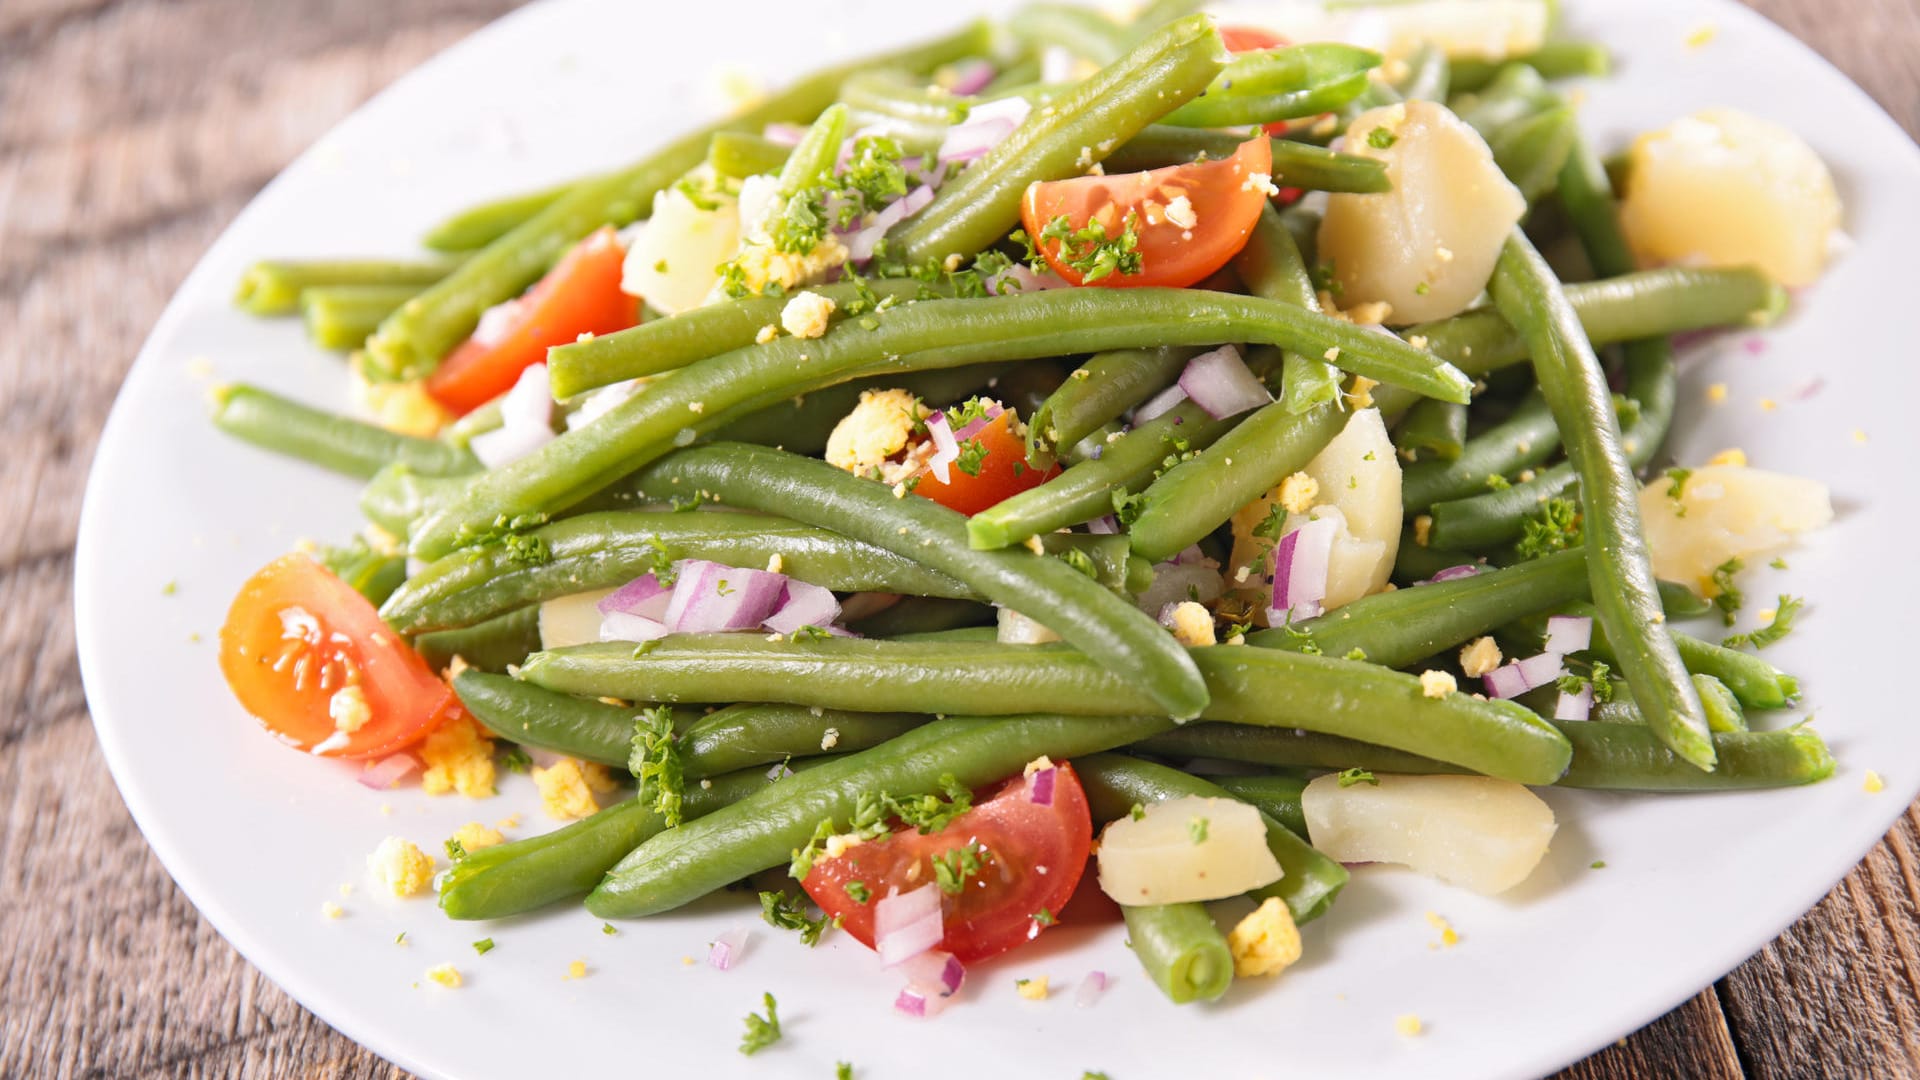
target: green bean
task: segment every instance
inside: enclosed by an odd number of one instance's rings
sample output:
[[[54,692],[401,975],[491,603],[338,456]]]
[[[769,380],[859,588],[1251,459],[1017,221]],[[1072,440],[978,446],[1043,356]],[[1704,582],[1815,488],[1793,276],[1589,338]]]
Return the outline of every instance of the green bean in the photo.
[[[555,693],[507,676],[469,669],[455,677],[452,686],[468,711],[488,729],[511,741],[625,769],[628,762],[639,709]],[[691,725],[700,714],[695,710],[681,709],[677,728]]]
[[[502,672],[525,661],[527,657],[541,648],[538,606],[531,605],[467,627],[443,630],[422,634],[412,640],[412,645],[433,670],[441,670],[450,666],[456,656],[475,669],[484,672]]]
[[[1533,52],[1493,61],[1470,58],[1452,60],[1452,90],[1459,92],[1475,92],[1483,89],[1509,64],[1518,63],[1532,69],[1546,79],[1558,79],[1582,76],[1604,76],[1610,72],[1611,58],[1605,47],[1597,43],[1576,41],[1548,41]]]
[[[1497,164],[1531,205],[1554,188],[1578,137],[1577,121],[1571,107],[1561,106],[1503,125],[1493,133],[1490,143]]]
[[[299,303],[309,337],[320,347],[337,350],[351,350],[360,347],[383,319],[420,292],[420,286],[403,285],[356,285],[318,286],[301,290]]]
[[[322,565],[377,606],[385,600],[406,578],[406,560],[403,554],[376,551],[361,536],[355,536],[347,545],[327,545],[316,555]]]
[[[461,253],[482,249],[556,201],[582,181],[574,180],[540,190],[504,197],[464,209],[434,225],[422,239],[423,245],[432,250],[449,253]]]
[[[302,294],[311,288],[337,286],[410,286],[423,289],[443,279],[461,264],[455,259],[411,261],[362,259],[333,259],[325,260],[265,260],[252,264],[242,275],[233,302],[251,314],[259,316],[291,315],[299,311]]]
[[[836,103],[821,111],[805,131],[785,162],[779,175],[779,192],[783,197],[790,198],[819,183],[833,172],[848,129],[847,106]]]
[[[1173,383],[1198,349],[1191,346],[1110,350],[1092,356],[1053,392],[1031,416],[1026,439],[1029,466],[1043,470],[1053,464],[1059,447],[1070,447]]]
[[[347,476],[370,478],[385,466],[398,462],[422,474],[451,475],[478,471],[479,465],[471,454],[437,440],[402,435],[368,423],[317,410],[257,387],[241,384],[223,384],[213,389],[213,421],[221,430],[254,445],[325,467]]]
[[[1165,24],[1198,11],[1204,6],[1204,0],[1151,0],[1136,11],[1123,29],[1131,42],[1136,40]]]
[[[1825,779],[1833,773],[1834,761],[1824,741],[1810,728],[1802,726],[1779,732],[1734,732],[1711,735],[1717,766],[1705,772],[1660,741],[1653,730],[1641,725],[1570,721],[1554,724],[1574,745],[1573,761],[1559,787],[1665,792],[1755,789],[1799,785]]]
[[[1508,64],[1480,91],[1455,97],[1451,106],[1456,115],[1475,129],[1490,142],[1502,127],[1564,105],[1561,95],[1547,84],[1538,72],[1522,64]]]
[[[1159,475],[1141,494],[1128,534],[1136,553],[1153,562],[1166,560],[1212,531],[1287,476],[1305,467],[1344,428],[1347,417],[1335,403],[1321,404],[1299,414],[1291,413],[1284,402],[1274,402],[1251,413],[1240,423]]]
[[[1208,697],[1194,664],[1155,621],[1064,561],[1027,552],[972,550],[967,543],[967,517],[928,500],[896,497],[886,485],[853,476],[826,463],[760,448],[724,444],[683,451],[648,468],[642,476],[643,489],[654,492],[710,490],[733,506],[769,511],[776,508],[800,521],[834,529],[953,577],[992,602],[1017,608],[1142,689],[1157,706],[1182,719],[1198,714]]]
[[[1228,944],[1205,905],[1195,902],[1145,906],[1121,905],[1130,947],[1149,977],[1174,1004],[1216,1000],[1226,992],[1234,978],[1234,966]]]
[[[1322,310],[1304,257],[1278,213],[1269,205],[1264,205],[1243,249],[1230,262],[1251,294],[1290,303],[1310,311]],[[1341,391],[1338,370],[1321,356],[1308,356],[1291,350],[1283,354],[1280,400],[1285,412],[1296,415],[1336,399]]]
[[[1550,410],[1537,393],[1530,393],[1508,418],[1467,440],[1456,459],[1421,462],[1402,469],[1402,503],[1408,514],[1421,512],[1441,501],[1460,498],[1488,490],[1494,480],[1542,463],[1559,447],[1559,435]]]
[[[1539,387],[1553,411],[1579,481],[1588,549],[1598,556],[1587,559],[1594,601],[1627,681],[1653,732],[1682,757],[1707,771],[1713,767],[1714,753],[1699,695],[1666,632],[1638,510],[1639,485],[1622,447],[1605,375],[1564,292],[1524,235],[1516,231],[1501,253],[1490,288],[1498,310],[1527,338]]]
[[[1693,674],[1692,680],[1701,697],[1709,729],[1716,734],[1749,731],[1748,723],[1737,699],[1725,685],[1711,675]]]
[[[1247,635],[1248,645],[1297,651],[1315,648],[1330,656],[1343,656],[1359,648],[1370,662],[1388,667],[1403,667],[1453,648],[1515,620],[1554,610],[1589,595],[1586,551],[1577,548],[1502,569],[1370,595],[1293,627],[1262,630]]]
[[[767,139],[756,133],[725,131],[715,133],[709,143],[707,161],[718,176],[734,179],[743,179],[750,176],[777,173],[791,156],[792,147]]]
[[[1206,798],[1231,798],[1236,796],[1207,780],[1168,767],[1117,754],[1100,754],[1076,759],[1073,764],[1086,789],[1090,810],[1095,821],[1104,822],[1126,817],[1132,806],[1191,796]],[[1305,840],[1263,811],[1269,848],[1284,872],[1280,880],[1247,894],[1256,901],[1276,896],[1287,904],[1296,922],[1304,923],[1325,913],[1350,876],[1342,865],[1310,847]]]
[[[1692,674],[1712,676],[1726,686],[1744,708],[1760,710],[1779,709],[1793,703],[1800,693],[1797,679],[1783,672],[1758,655],[1728,648],[1675,631],[1671,636],[1683,662]],[[1587,655],[1617,669],[1620,663],[1605,628],[1596,620]],[[1598,613],[1589,604],[1570,604],[1561,609],[1566,614],[1593,617]],[[1524,627],[1529,645],[1538,645],[1545,627],[1529,622]]]
[[[945,642],[898,642],[839,639],[806,642],[768,641],[756,635],[674,635],[636,661],[630,646],[586,645],[538,653],[521,669],[524,679],[563,692],[682,703],[712,700],[717,694],[739,701],[781,701],[860,711],[914,710],[953,713],[1038,708],[1074,715],[1128,715],[1158,707],[1156,699],[1067,646]],[[1455,693],[1438,698],[1424,696],[1418,678],[1371,664],[1267,649],[1215,646],[1187,650],[1204,677],[1211,702],[1200,715],[1241,724],[1290,727],[1348,736],[1525,782],[1548,783],[1565,767],[1565,745],[1522,706]]]
[[[900,71],[882,69],[852,74],[842,85],[839,98],[850,108],[864,115],[879,116],[932,130],[951,126],[965,110],[981,101],[978,97],[955,95],[923,80],[911,79]]]
[[[1243,54],[1231,61],[1202,94],[1161,117],[1162,123],[1178,126],[1217,128],[1295,119],[1337,110],[1351,103],[1368,88],[1370,73],[1381,63],[1378,53],[1348,45],[1322,42]]]
[[[1115,147],[1130,139],[1164,113],[1201,93],[1228,59],[1209,16],[1194,15],[1170,23],[1118,59],[1043,108],[1037,109],[1007,138],[942,187],[930,205],[897,227],[888,238],[909,264],[944,261],[950,254],[971,255],[995,244],[1019,221],[1019,201],[1030,183],[1076,176],[1107,155],[1098,146]]]
[[[1072,4],[1030,3],[1014,12],[1007,20],[1006,28],[1016,40],[1030,49],[1038,50],[1050,46],[1062,48],[1076,56],[1103,66],[1111,64],[1126,54],[1129,44],[1127,31],[1106,15],[1093,9]]]
[[[1172,726],[1162,717],[1089,720],[1084,718],[1033,715],[995,719],[956,717],[931,722],[875,748],[833,760],[705,817],[651,838],[621,860],[587,899],[588,909],[600,917],[636,917],[670,910],[750,874],[786,863],[825,819],[847,828],[860,797],[882,791],[903,795],[936,790],[949,773],[958,784],[974,787],[1004,779],[1041,754],[1070,759],[1130,742]]]
[[[712,712],[692,724],[679,738],[688,778],[697,778],[794,759],[813,757],[828,753],[849,753],[870,749],[928,722],[932,717],[921,713],[872,713],[810,709],[801,706],[759,703],[735,705]]]
[[[978,22],[942,39],[819,71],[796,82],[763,103],[674,140],[642,160],[610,174],[580,182],[474,256],[383,323],[367,345],[367,369],[373,377],[409,378],[431,373],[444,355],[470,333],[485,309],[517,295],[538,278],[576,242],[603,224],[621,225],[647,214],[655,195],[703,161],[713,134],[725,130],[758,132],[769,122],[806,122],[830,105],[847,73],[875,65],[925,69],[983,51],[988,41],[986,25]]]
[[[1189,400],[1096,448],[1100,456],[1076,462],[1052,480],[1006,499],[972,516],[967,523],[968,543],[983,550],[1002,549],[1063,527],[1079,524],[1115,511],[1116,498],[1142,490],[1184,455],[1209,445],[1232,428],[1231,420],[1215,420]]]
[[[835,426],[855,408],[860,395],[874,386],[854,381],[778,402],[718,428],[715,439],[768,445],[811,456],[822,453]],[[960,402],[1016,368],[1011,364],[978,364],[954,369],[916,372],[888,380],[892,387],[902,389],[928,403]]]
[[[380,469],[363,489],[359,499],[359,507],[368,520],[395,536],[404,539],[410,536],[419,519],[433,506],[444,503],[471,483],[467,478],[422,475],[403,463],[397,462]]]
[[[901,634],[889,639],[894,641],[911,643],[916,642],[964,642],[977,643],[994,642],[998,640],[998,625],[977,625],[938,630]]]
[[[443,875],[438,885],[440,907],[452,919],[466,920],[502,918],[538,909],[552,903],[584,896],[596,887],[617,862],[648,839],[668,829],[655,810],[636,799],[628,799],[553,832],[470,852]],[[791,779],[772,780],[763,770],[754,769],[714,779],[711,786],[688,785],[681,813],[689,822]],[[811,763],[796,762],[797,773]]]
[[[1297,835],[1304,836],[1308,831],[1302,807],[1302,794],[1307,781],[1297,776],[1255,776],[1231,775],[1211,778],[1214,783],[1238,799],[1250,803]]]
[[[1392,189],[1383,163],[1374,159],[1337,152],[1292,139],[1271,139],[1274,183],[1309,190],[1378,194]],[[1212,159],[1228,157],[1244,139],[1243,134],[1153,124],[1113,151],[1104,163],[1108,172],[1130,172],[1187,163],[1206,157]]]
[[[846,621],[848,628],[866,637],[893,638],[901,636],[944,632],[955,629],[979,627],[991,629],[997,613],[989,606],[968,600],[903,596],[897,602],[871,615]]]
[[[1394,431],[1393,440],[1396,448],[1404,459],[1410,462],[1425,461],[1451,462],[1458,460],[1464,451],[1468,414],[1467,406],[1425,399],[1411,406]]]
[[[870,320],[874,328],[844,321],[816,339],[785,337],[706,358],[651,386],[590,425],[568,432],[526,457],[481,476],[454,502],[423,522],[415,553],[430,558],[447,553],[461,527],[482,528],[499,516],[562,511],[668,450],[746,413],[819,388],[858,379],[995,360],[1036,359],[1143,344],[1215,344],[1222,340],[1265,342],[1319,354],[1337,346],[1344,368],[1451,400],[1467,400],[1472,384],[1459,371],[1398,340],[1279,302],[1186,289],[1056,289],[987,299],[930,300],[894,307]]]
[[[1394,750],[1335,735],[1295,729],[1246,726],[1232,723],[1193,723],[1138,741],[1131,749],[1166,757],[1203,757],[1279,767],[1336,770],[1359,767],[1374,771],[1412,774],[1459,772],[1459,768],[1411,753]]]

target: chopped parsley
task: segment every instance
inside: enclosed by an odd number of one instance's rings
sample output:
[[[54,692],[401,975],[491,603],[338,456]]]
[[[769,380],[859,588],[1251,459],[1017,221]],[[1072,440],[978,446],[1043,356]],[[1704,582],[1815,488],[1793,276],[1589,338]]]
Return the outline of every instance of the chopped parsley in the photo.
[[[846,1062],[836,1062],[835,1080],[854,1080],[853,1064]]]
[[[1055,915],[1049,910],[1043,907],[1033,914],[1031,918],[1034,923],[1042,927],[1054,926],[1057,920]]]
[[[1431,290],[1431,285],[1427,282],[1423,281],[1416,284],[1414,291],[1416,295],[1425,296],[1429,294]]]
[[[1143,271],[1142,257],[1139,251],[1138,213],[1130,210],[1122,221],[1119,236],[1113,236],[1100,224],[1091,221],[1077,230],[1066,215],[1055,216],[1040,232],[1039,241],[1043,246],[1049,240],[1056,241],[1055,253],[1060,262],[1080,275],[1082,284],[1091,284],[1113,274],[1136,275]]]
[[[1278,541],[1284,534],[1285,526],[1289,513],[1280,502],[1276,501],[1269,506],[1268,515],[1252,529],[1252,536]]]
[[[997,407],[997,403],[985,398],[975,396],[968,399],[946,411],[950,426],[957,431],[977,421],[989,419],[990,410]]]
[[[445,850],[449,861],[453,863],[459,863],[469,856],[463,844],[458,838],[448,838],[445,842]]]
[[[1145,493],[1131,494],[1117,488],[1112,493],[1112,503],[1116,519],[1121,525],[1131,525],[1144,509]]]
[[[718,595],[723,597],[729,595],[736,590],[732,587],[726,579],[722,578],[716,582],[716,591]]]
[[[1345,659],[1352,661],[1363,661],[1367,660],[1367,655],[1364,648],[1355,646],[1345,655]]]
[[[502,765],[508,771],[514,773],[527,773],[532,766],[532,759],[525,749],[516,745],[506,750],[502,759]]]
[[[676,827],[682,820],[684,789],[684,762],[674,734],[671,708],[660,706],[640,713],[636,718],[635,732],[631,741],[629,768],[639,783],[639,795],[643,803],[651,796],[653,809],[669,827]]]
[[[838,919],[824,914],[818,919],[809,919],[805,902],[793,894],[781,891],[760,891],[759,896],[764,921],[775,928],[799,931],[803,945],[816,946],[825,931],[838,925]]]
[[[1290,641],[1296,644],[1296,651],[1310,655],[1324,655],[1321,647],[1313,638],[1312,630],[1295,627],[1291,622],[1291,613],[1281,629],[1286,633]]]
[[[978,477],[986,458],[990,452],[984,441],[976,438],[969,440],[959,448],[959,457],[954,463],[959,470],[969,476]]]
[[[832,636],[831,632],[821,627],[811,624],[805,624],[788,635],[788,641],[796,643],[806,640],[821,640]]]
[[[406,944],[407,936],[407,931],[402,931],[398,933],[394,939],[394,944],[398,945],[402,945]]]
[[[1742,562],[1737,556],[1721,564],[1712,571],[1710,580],[1715,593],[1711,599],[1714,607],[1720,611],[1724,624],[1729,626],[1733,625],[1737,613],[1744,604],[1744,597],[1732,580],[1744,567]]]
[[[751,1055],[779,1041],[782,1035],[778,1016],[776,998],[770,993],[764,993],[763,998],[766,1014],[765,1018],[750,1012],[744,1019],[745,1031],[739,1046],[741,1054]]]
[[[964,845],[950,849],[932,858],[932,864],[937,884],[942,892],[957,895],[962,891],[967,880],[979,874],[984,865],[985,849],[976,841],[969,841]]]
[[[1582,542],[1583,534],[1580,511],[1572,501],[1564,498],[1554,498],[1545,503],[1536,514],[1530,516],[1524,523],[1523,536],[1516,546],[1516,552],[1524,559],[1535,559],[1577,546]]]
[[[871,889],[861,880],[850,880],[843,886],[843,890],[850,899],[859,904],[867,904],[871,898]]]
[[[1209,825],[1209,819],[1202,817],[1191,818],[1188,824],[1188,831],[1193,844],[1197,845],[1205,843],[1208,839]]]
[[[604,935],[611,936],[617,935],[619,931],[610,923],[603,923],[602,932]]]
[[[1789,567],[1787,561],[1782,557],[1777,556],[1769,564],[1773,569],[1786,571]]]
[[[1614,687],[1610,677],[1610,668],[1605,662],[1596,661],[1591,664],[1590,674],[1586,676],[1571,672],[1558,678],[1554,684],[1559,691],[1570,696],[1578,696],[1591,688],[1594,702],[1604,704],[1612,701],[1614,697]]]
[[[1671,483],[1665,494],[1673,504],[1675,517],[1686,517],[1686,508],[1684,502],[1684,488],[1686,483],[1693,474],[1692,470],[1676,466],[1666,470],[1665,474]]]
[[[1059,558],[1075,569],[1086,576],[1097,580],[1099,576],[1098,569],[1093,560],[1085,551],[1077,548],[1068,548],[1060,553]]]
[[[475,557],[489,548],[500,547],[506,558],[512,564],[530,566],[542,565],[551,561],[552,556],[545,539],[527,534],[549,522],[548,514],[535,513],[511,516],[499,514],[490,525],[480,528],[464,525],[455,533],[455,547],[471,549]]]
[[[1732,648],[1751,645],[1756,649],[1764,648],[1780,641],[1792,632],[1794,618],[1804,605],[1804,600],[1783,594],[1778,597],[1778,605],[1773,616],[1767,625],[1750,632],[1732,635],[1722,640],[1723,647]]]
[[[1509,490],[1513,484],[1504,476],[1496,473],[1489,474],[1486,480],[1486,487],[1493,491]]]
[[[1380,786],[1377,778],[1371,771],[1357,767],[1344,770],[1337,774],[1337,783],[1340,788],[1346,788],[1362,784],[1373,786]]]
[[[891,822],[896,819],[926,835],[940,831],[971,807],[971,791],[949,773],[940,778],[941,795],[925,794],[899,799],[886,792],[863,793],[856,804],[847,835],[863,840],[876,838],[891,831]],[[788,874],[796,880],[804,880],[827,840],[837,834],[834,820],[820,821],[806,845],[793,851]]]
[[[1367,140],[1369,146],[1375,149],[1385,150],[1393,146],[1397,141],[1397,136],[1390,131],[1383,127],[1376,127],[1368,133]]]
[[[1143,805],[1136,802],[1129,808],[1129,816],[1131,820],[1136,821],[1142,820],[1145,815],[1145,809]]]
[[[494,949],[495,945],[494,941],[490,938],[485,938],[471,943],[477,954],[484,955]]]

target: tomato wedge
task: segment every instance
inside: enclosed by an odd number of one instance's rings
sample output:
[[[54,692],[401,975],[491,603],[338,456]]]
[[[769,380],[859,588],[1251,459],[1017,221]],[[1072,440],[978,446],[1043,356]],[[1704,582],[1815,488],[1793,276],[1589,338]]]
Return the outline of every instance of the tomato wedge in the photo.
[[[1246,140],[1229,158],[1134,173],[1079,177],[1068,180],[1030,184],[1022,199],[1022,222],[1053,270],[1074,285],[1091,284],[1114,287],[1190,287],[1220,269],[1242,248],[1268,197],[1264,186],[1250,179],[1256,174],[1270,178],[1273,158],[1267,137]],[[1116,242],[1130,223],[1137,233],[1138,273],[1112,272],[1100,276],[1087,259],[1088,243],[1048,234],[1048,224],[1062,217],[1075,232],[1093,224]]]
[[[965,878],[959,894],[941,894],[945,935],[939,947],[967,964],[996,955],[1025,942],[1050,925],[1073,894],[1087,863],[1093,830],[1084,790],[1070,764],[1055,765],[1051,803],[1043,805],[1032,800],[1037,774],[1010,779],[939,832],[925,836],[910,828],[850,847],[840,856],[817,859],[802,885],[826,914],[840,917],[842,927],[863,944],[874,947],[875,906],[893,891],[904,893],[923,886],[938,888],[932,859],[971,844],[979,845],[982,866],[978,874]],[[857,882],[856,893],[870,897],[864,904],[848,896],[848,888]]]
[[[527,367],[544,361],[548,347],[575,341],[582,333],[605,334],[628,328],[639,323],[639,300],[620,291],[625,252],[612,228],[604,227],[582,241],[508,309],[504,326],[492,334],[477,333],[454,350],[430,376],[425,387],[431,396],[456,413],[465,414],[508,391]]]
[[[1219,27],[1218,32],[1229,53],[1240,53],[1266,50],[1283,47],[1289,44],[1287,39],[1267,29],[1248,26],[1237,25]]]
[[[424,737],[447,711],[458,706],[451,690],[412,649],[387,628],[367,599],[305,554],[289,554],[267,565],[243,585],[221,630],[220,666],[231,688],[244,707],[285,742],[301,750],[347,759],[376,757],[404,747]],[[344,725],[336,723],[336,714],[348,717]]]
[[[1040,485],[1060,472],[1057,465],[1044,470],[1027,467],[1025,442],[1013,429],[1018,418],[1012,410],[1005,410],[969,437],[957,439],[962,449],[962,461],[977,469],[977,474],[971,474],[957,463],[948,464],[949,480],[943,483],[929,470],[920,474],[913,492],[964,514],[974,514],[1021,492]]]

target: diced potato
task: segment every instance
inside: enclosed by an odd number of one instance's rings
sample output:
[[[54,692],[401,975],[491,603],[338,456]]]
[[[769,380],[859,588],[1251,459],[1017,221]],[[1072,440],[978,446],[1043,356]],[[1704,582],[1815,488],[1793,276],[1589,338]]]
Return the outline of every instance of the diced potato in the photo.
[[[1273,883],[1283,872],[1267,845],[1265,823],[1255,808],[1233,799],[1191,796],[1154,803],[1138,818],[1124,817],[1107,825],[1100,838],[1098,873],[1101,889],[1118,903],[1135,906],[1211,900],[1232,896]]]
[[[1426,875],[1488,895],[1505,891],[1525,879],[1544,856],[1557,825],[1550,807],[1520,783],[1486,777],[1377,775],[1378,785],[1361,782],[1342,787],[1338,776],[1329,774],[1311,781],[1303,792],[1302,805],[1312,845],[1340,862],[1378,862],[1404,865]]]
[[[1825,164],[1799,135],[1781,126],[1731,109],[1714,109],[1681,118],[1665,129],[1644,134],[1633,145],[1620,220],[1637,257],[1644,263],[1757,267],[1784,286],[1803,286],[1815,281],[1824,266],[1831,237],[1841,223],[1841,207],[1833,179]]]
[[[543,602],[538,613],[538,626],[543,650],[600,641],[601,614],[596,605],[614,590],[605,589],[559,597]]]
[[[1330,558],[1328,592],[1324,606],[1329,610],[1384,588],[1392,570],[1402,530],[1401,469],[1378,409],[1356,410],[1344,428],[1303,470],[1316,484],[1315,504],[1306,516],[1291,515],[1283,532],[1291,532],[1314,518],[1335,518],[1339,524]],[[1273,541],[1253,534],[1282,495],[1280,486],[1236,514],[1231,521],[1235,540],[1231,561],[1235,570],[1247,565],[1263,571]],[[1257,581],[1251,571],[1247,581]]]
[[[1655,573],[1663,579],[1685,583],[1703,592],[1710,584],[1713,571],[1733,557],[1748,561],[1788,545],[1797,534],[1827,525],[1834,515],[1826,486],[1813,480],[1737,465],[1707,465],[1692,470],[1682,485],[1679,499],[1671,497],[1673,479],[1663,474],[1647,484],[1640,494],[1640,509]]]
[[[1318,261],[1330,265],[1339,286],[1337,301],[1343,307],[1381,301],[1391,306],[1390,322],[1404,324],[1448,317],[1467,309],[1486,287],[1501,247],[1527,208],[1525,198],[1502,173],[1481,136],[1442,105],[1419,101],[1370,109],[1352,121],[1344,151],[1385,161],[1392,191],[1376,194],[1330,195],[1318,239]]]
[[[1059,635],[1042,624],[1010,608],[1000,607],[997,611],[997,641],[1001,643],[1020,644],[1044,644],[1061,640]]]
[[[670,316],[703,305],[719,279],[716,268],[731,259],[739,249],[740,225],[735,198],[717,190],[702,191],[699,204],[678,186],[670,186],[655,195],[652,214],[631,247],[623,265],[622,291],[644,298],[647,303]]]

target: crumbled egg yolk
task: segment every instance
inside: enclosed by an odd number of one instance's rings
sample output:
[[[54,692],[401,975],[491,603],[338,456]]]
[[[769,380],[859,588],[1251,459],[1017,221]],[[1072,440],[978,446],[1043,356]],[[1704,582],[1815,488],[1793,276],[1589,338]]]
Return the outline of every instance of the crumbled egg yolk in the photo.
[[[1248,977],[1277,974],[1300,959],[1303,949],[1299,931],[1285,903],[1277,897],[1267,897],[1261,905],[1238,922],[1227,937],[1236,977]]]
[[[322,904],[321,909],[323,916],[330,920],[340,919],[344,914],[344,910],[341,905],[333,901],[327,901]]]
[[[582,960],[575,960],[569,966],[567,976],[568,979],[580,979],[585,977],[588,971],[586,963]]]
[[[1869,793],[1877,793],[1884,790],[1885,784],[1880,774],[1873,770],[1867,770],[1862,788]]]
[[[500,844],[506,839],[500,831],[490,828],[479,822],[469,822],[455,831],[452,838],[464,851],[471,852]]]
[[[770,323],[760,328],[756,334],[755,339],[756,344],[766,344],[776,339],[779,334],[779,325]]]
[[[1202,604],[1189,600],[1178,603],[1169,615],[1170,628],[1176,640],[1184,646],[1203,646],[1216,644],[1214,622],[1212,616]]]
[[[856,407],[836,425],[828,440],[825,455],[827,461],[837,467],[858,474],[879,466],[906,447],[915,427],[927,414],[925,407],[908,390],[896,389],[863,392]]]
[[[1423,1030],[1423,1024],[1419,1016],[1412,1014],[1404,1014],[1396,1018],[1395,1023],[1396,1030],[1401,1036],[1414,1037],[1420,1035]]]
[[[599,807],[582,762],[569,758],[564,758],[547,768],[534,767],[532,774],[547,813],[556,820],[572,820],[589,816],[598,811]]]
[[[428,980],[439,985],[450,989],[459,988],[463,985],[463,978],[458,969],[449,963],[438,965],[428,970],[425,975]]]
[[[1318,480],[1302,470],[1287,476],[1280,485],[1279,501],[1284,509],[1290,513],[1304,514],[1311,510],[1319,492]]]
[[[368,869],[373,878],[388,889],[395,897],[412,897],[430,889],[436,860],[410,841],[398,836],[388,836],[368,857]]]
[[[1354,376],[1351,388],[1344,393],[1344,398],[1350,409],[1358,410],[1372,407],[1375,403],[1370,390],[1379,385],[1378,381],[1362,376]]]
[[[426,438],[434,437],[454,416],[426,392],[423,380],[395,381],[377,381],[366,378],[362,371],[361,362],[357,355],[350,362],[354,400],[379,426],[398,433]]]
[[[340,689],[329,698],[328,711],[337,731],[348,734],[357,733],[371,718],[371,709],[363,690],[357,683]]]
[[[1422,514],[1415,517],[1413,524],[1415,542],[1420,546],[1427,547],[1433,522],[1431,515]]]
[[[1462,648],[1459,657],[1463,672],[1470,677],[1481,677],[1496,669],[1502,662],[1502,653],[1495,639],[1490,636],[1482,636]]]
[[[1713,403],[1721,403],[1727,400],[1729,392],[1726,383],[1713,383],[1707,389],[1707,399]]]
[[[1424,672],[1418,677],[1424,697],[1439,699],[1457,691],[1457,683],[1453,675],[1444,671],[1430,669]]]
[[[1440,937],[1438,945],[1448,947],[1456,946],[1460,939],[1459,935],[1447,919],[1435,912],[1427,912],[1425,917],[1430,926],[1440,932]]]
[[[742,282],[750,293],[763,294],[770,283],[782,290],[790,290],[819,278],[848,261],[849,253],[845,245],[829,234],[817,247],[803,254],[792,254],[761,243],[745,244],[735,263],[741,271]]]
[[[1044,975],[1032,978],[1016,980],[1016,990],[1022,998],[1035,1001],[1045,1000],[1049,993],[1049,976]]]
[[[1049,756],[1043,755],[1028,762],[1023,769],[1023,778],[1030,778],[1036,774],[1056,767]]]
[[[836,310],[836,303],[831,299],[815,292],[807,291],[794,296],[784,305],[781,316],[781,324],[787,332],[798,338],[819,338],[827,331],[832,313]]]
[[[495,769],[493,758],[493,741],[465,712],[458,712],[444,720],[421,744],[420,754],[426,766],[422,776],[422,789],[428,794],[437,795],[455,791],[472,798],[484,798],[494,795]]]
[[[1746,466],[1748,462],[1747,455],[1740,448],[1728,448],[1717,453],[1707,460],[1706,464],[1710,466]]]

